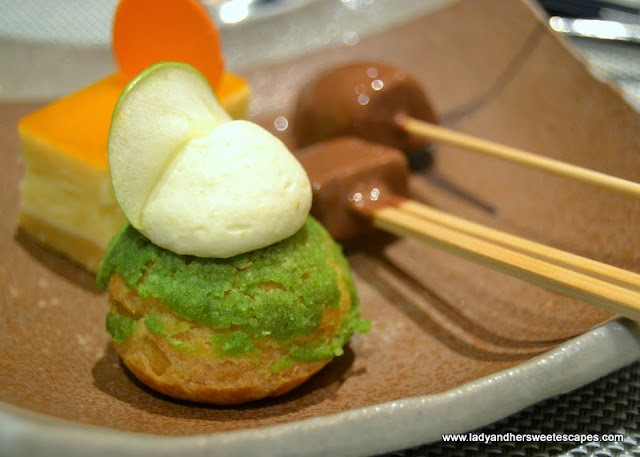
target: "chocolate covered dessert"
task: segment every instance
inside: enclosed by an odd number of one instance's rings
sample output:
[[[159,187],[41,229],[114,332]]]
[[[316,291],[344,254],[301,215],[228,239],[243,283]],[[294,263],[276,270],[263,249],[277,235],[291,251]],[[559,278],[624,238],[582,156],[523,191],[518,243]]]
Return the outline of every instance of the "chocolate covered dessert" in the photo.
[[[412,117],[430,122],[437,122],[436,116],[419,82],[410,74],[398,68],[385,64],[369,62],[361,62],[335,68],[321,74],[307,85],[299,95],[295,111],[293,129],[297,147],[303,147],[319,141],[338,136],[351,135],[392,146],[405,151],[411,151],[422,147],[425,142],[401,131],[394,122],[395,115],[402,113]]]
[[[296,151],[296,155],[305,169],[312,184],[313,198],[311,213],[318,218],[334,237],[339,240],[350,240],[370,229],[370,222],[363,215],[370,209],[395,204],[396,200],[408,195],[408,181],[409,173],[406,156],[401,151],[392,147],[354,137],[346,136],[319,142]]]

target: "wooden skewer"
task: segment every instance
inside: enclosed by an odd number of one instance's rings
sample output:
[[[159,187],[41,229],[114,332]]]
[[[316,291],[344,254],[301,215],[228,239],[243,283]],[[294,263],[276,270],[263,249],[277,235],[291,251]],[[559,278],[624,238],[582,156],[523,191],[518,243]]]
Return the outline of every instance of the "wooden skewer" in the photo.
[[[377,210],[373,215],[373,225],[393,234],[415,238],[457,255],[529,282],[538,286],[582,301],[640,322],[640,293],[618,285],[536,258],[467,234],[428,220],[400,207],[388,207]]]
[[[620,178],[584,168],[557,160],[541,156],[515,148],[503,145],[412,118],[406,115],[400,114],[396,116],[396,123],[404,130],[409,133],[423,138],[442,142],[483,153],[487,155],[523,165],[546,172],[570,178],[602,188],[640,198],[640,184]]]
[[[476,236],[523,252],[532,254],[537,257],[541,257],[591,273],[608,280],[632,286],[640,289],[640,274],[558,249],[479,224],[447,213],[411,200],[407,200],[397,208],[422,218],[468,234]]]

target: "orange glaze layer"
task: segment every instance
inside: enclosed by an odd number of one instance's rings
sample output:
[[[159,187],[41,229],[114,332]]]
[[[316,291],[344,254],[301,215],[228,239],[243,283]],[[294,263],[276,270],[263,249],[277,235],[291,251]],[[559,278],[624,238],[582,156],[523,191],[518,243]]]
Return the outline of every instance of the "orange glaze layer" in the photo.
[[[75,159],[95,168],[107,169],[107,142],[112,113],[118,98],[128,82],[120,73],[115,73],[87,87],[64,97],[22,118],[19,123],[18,128],[21,137],[30,136],[39,138],[58,150],[64,151]],[[246,89],[248,82],[239,76],[225,72],[216,93],[222,105],[225,106],[225,100]]]

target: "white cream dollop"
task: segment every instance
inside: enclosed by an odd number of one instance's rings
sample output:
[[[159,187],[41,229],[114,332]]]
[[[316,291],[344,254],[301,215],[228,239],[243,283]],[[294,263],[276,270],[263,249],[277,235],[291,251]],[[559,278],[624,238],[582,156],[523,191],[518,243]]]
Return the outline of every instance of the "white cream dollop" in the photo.
[[[139,230],[155,244],[179,254],[225,258],[267,246],[291,236],[303,225],[310,210],[312,195],[310,183],[306,173],[298,161],[281,141],[265,129],[249,121],[235,120],[218,124],[209,135],[188,141],[172,159],[142,205]]]

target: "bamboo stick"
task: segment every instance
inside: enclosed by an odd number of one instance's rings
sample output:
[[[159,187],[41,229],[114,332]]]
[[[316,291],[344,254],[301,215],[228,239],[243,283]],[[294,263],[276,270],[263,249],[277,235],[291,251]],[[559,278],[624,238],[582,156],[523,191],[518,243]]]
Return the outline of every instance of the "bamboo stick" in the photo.
[[[630,181],[560,161],[482,139],[400,114],[396,116],[396,121],[401,128],[409,133],[423,138],[442,142],[463,148],[553,174],[569,178],[601,188],[635,197],[640,199],[640,184]]]
[[[396,235],[412,237],[464,258],[468,259],[544,288],[602,308],[608,311],[640,321],[640,293],[585,274],[562,267],[492,243],[427,220],[395,207],[388,207],[376,211],[373,216],[373,225]]]

